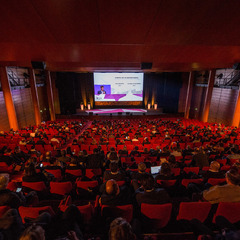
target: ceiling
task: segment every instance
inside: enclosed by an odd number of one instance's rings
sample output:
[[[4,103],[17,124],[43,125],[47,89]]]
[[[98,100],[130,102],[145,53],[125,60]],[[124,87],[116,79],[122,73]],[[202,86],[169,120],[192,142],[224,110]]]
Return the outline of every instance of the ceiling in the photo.
[[[185,71],[232,67],[233,63],[240,62],[240,0],[225,1],[221,0],[96,0],[50,0],[46,1],[32,0],[1,0],[0,9],[0,65],[22,66],[27,67],[31,66],[31,61],[45,61],[49,70],[54,71],[124,71],[141,71],[140,62],[153,62],[151,72],[166,71]]]

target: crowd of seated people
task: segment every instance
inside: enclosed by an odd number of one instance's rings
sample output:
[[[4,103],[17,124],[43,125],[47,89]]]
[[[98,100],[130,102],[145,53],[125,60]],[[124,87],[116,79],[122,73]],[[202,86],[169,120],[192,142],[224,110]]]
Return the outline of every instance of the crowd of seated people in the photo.
[[[4,222],[13,215],[15,223],[11,222],[5,227],[0,225],[3,237],[11,239],[18,239],[19,235],[13,236],[12,231],[13,226],[20,234],[26,229],[21,239],[31,231],[26,227],[33,224],[42,224],[47,239],[54,239],[63,235],[83,239],[83,234],[107,234],[112,221],[117,217],[123,217],[133,225],[134,236],[138,238],[142,233],[155,232],[163,229],[168,232],[196,230],[196,224],[200,230],[198,234],[203,233],[208,226],[207,234],[215,235],[212,231],[225,224],[230,226],[228,219],[217,219],[209,228],[209,221],[213,221],[209,213],[204,220],[196,223],[186,219],[191,228],[187,229],[177,221],[176,215],[180,213],[181,202],[207,202],[213,205],[213,213],[217,212],[215,204],[226,202],[240,203],[240,197],[239,152],[240,134],[238,128],[225,127],[219,124],[211,124],[198,122],[194,126],[194,121],[181,119],[155,120],[142,119],[141,121],[133,120],[96,120],[92,122],[84,120],[78,121],[65,121],[43,124],[37,128],[31,128],[18,131],[2,132],[0,138],[1,147],[0,154],[0,171],[10,175],[10,183],[5,175],[1,175],[3,183],[0,192],[0,205],[9,207],[4,213],[0,214]],[[167,207],[171,215],[165,225],[155,226],[151,220],[157,221],[160,214],[152,218],[143,214],[145,207],[150,209],[151,205]],[[22,207],[49,207],[39,211],[36,217],[26,212],[25,220],[22,213]],[[59,231],[53,231],[54,225],[61,226],[66,222],[71,222],[66,228],[60,227]],[[239,228],[240,217],[231,227]],[[23,222],[16,228],[16,221]],[[17,213],[18,208],[21,218]]]

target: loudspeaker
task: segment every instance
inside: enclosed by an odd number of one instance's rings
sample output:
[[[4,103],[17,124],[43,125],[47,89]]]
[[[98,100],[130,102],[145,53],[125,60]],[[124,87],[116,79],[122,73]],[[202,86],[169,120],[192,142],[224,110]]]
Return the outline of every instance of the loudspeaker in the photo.
[[[152,63],[150,62],[142,62],[141,65],[141,69],[152,69]]]
[[[45,62],[31,61],[31,62],[33,69],[38,69],[45,70],[46,68],[46,63]]]
[[[240,70],[240,63],[236,63],[233,65],[233,69],[238,70]]]

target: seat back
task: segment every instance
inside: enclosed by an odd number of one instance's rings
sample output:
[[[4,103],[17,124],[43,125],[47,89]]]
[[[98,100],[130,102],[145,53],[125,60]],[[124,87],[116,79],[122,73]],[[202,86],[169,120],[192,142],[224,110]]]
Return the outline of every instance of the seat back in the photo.
[[[121,217],[125,219],[129,222],[131,222],[133,215],[133,205],[132,205],[128,204],[130,205],[116,206],[114,207],[106,205],[102,205],[101,209],[101,213],[104,218],[109,218],[107,217],[114,218]]]
[[[11,208],[9,206],[0,206],[0,218]]]
[[[157,180],[157,183],[163,186],[164,187],[170,187],[175,185],[176,184],[176,180]]]
[[[150,204],[142,203],[141,206],[141,213],[149,219],[152,220],[153,225],[159,229],[165,227],[168,223],[170,219],[171,215],[172,208],[172,204],[171,203],[163,204]]]
[[[46,190],[46,186],[44,182],[42,181],[40,182],[22,182],[22,187],[26,187],[33,190],[37,191],[41,192],[39,191],[44,191]]]
[[[78,188],[82,188],[83,189],[88,190],[89,187],[93,188],[98,186],[98,181],[76,181],[76,184]]]
[[[199,167],[184,167],[184,169],[183,169],[186,174],[187,172],[187,174],[191,172],[195,173],[196,174],[200,173],[199,172]]]
[[[218,178],[220,179],[216,178],[209,178],[208,181],[208,183],[214,186],[215,185],[221,184],[226,182],[226,179],[224,178]]]
[[[28,207],[20,206],[18,210],[19,210],[19,213],[22,219],[23,223],[25,223],[25,218],[28,217],[26,218],[31,218],[35,219],[36,218],[43,212],[47,212],[53,216],[55,214],[51,206],[37,207]]]
[[[201,179],[182,179],[182,180],[181,184],[186,187],[187,187],[189,183],[201,184],[203,181],[203,179],[199,178]]]
[[[80,169],[73,169],[75,170],[70,169],[66,169],[65,173],[67,173],[75,176],[78,177],[82,176],[82,170]]]
[[[93,216],[93,206],[91,204],[87,204],[89,205],[77,206],[77,207],[82,215],[84,220],[84,222],[85,224],[89,224]]]
[[[91,179],[92,177],[101,175],[102,174],[102,170],[100,168],[98,169],[86,169],[86,171],[85,176]]]
[[[50,192],[54,194],[62,195],[69,194],[71,192],[72,188],[72,183],[70,182],[50,182]]]
[[[54,176],[57,180],[61,180],[62,178],[62,173],[60,169],[45,169],[45,171],[52,174],[53,176],[54,174]]]
[[[181,169],[179,168],[172,168],[171,170],[174,175],[175,176],[179,176],[180,174]]]
[[[211,203],[207,202],[182,202],[180,203],[179,212],[177,218],[177,220],[182,220],[180,219],[188,220],[197,219],[203,223],[206,219],[211,209]]]
[[[220,202],[218,206],[217,210],[214,216],[213,221],[215,224],[215,220],[217,216],[221,216],[225,217],[228,221],[232,223],[236,223],[236,222],[240,221],[240,202]]]

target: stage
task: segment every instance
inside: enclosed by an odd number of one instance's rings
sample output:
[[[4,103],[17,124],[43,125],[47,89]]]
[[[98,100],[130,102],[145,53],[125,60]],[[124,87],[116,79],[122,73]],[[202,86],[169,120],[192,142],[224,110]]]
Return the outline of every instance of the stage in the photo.
[[[76,115],[90,115],[107,116],[126,115],[158,115],[163,114],[162,108],[156,109],[158,110],[151,109],[149,110],[137,108],[133,109],[123,108],[112,108],[110,109],[99,109],[83,110],[77,109],[77,111]]]

